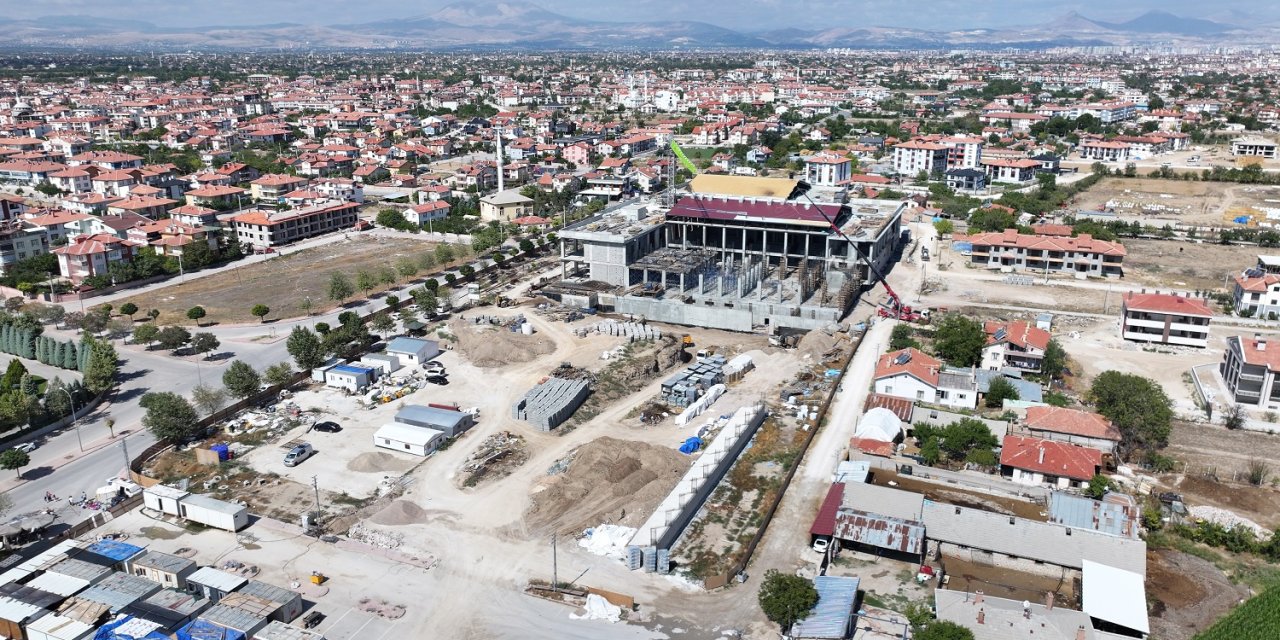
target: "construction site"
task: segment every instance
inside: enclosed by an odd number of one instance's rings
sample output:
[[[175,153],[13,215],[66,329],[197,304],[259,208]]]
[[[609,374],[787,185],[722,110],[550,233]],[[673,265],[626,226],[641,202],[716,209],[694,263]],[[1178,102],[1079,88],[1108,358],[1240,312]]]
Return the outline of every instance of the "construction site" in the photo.
[[[815,329],[844,319],[862,293],[876,284],[897,257],[902,242],[901,221],[904,203],[850,198],[845,190],[821,190],[810,195],[796,180],[698,175],[690,184],[689,192],[652,201],[626,203],[565,228],[560,235],[563,281],[543,290],[568,304],[613,311],[676,324],[744,331],[774,328]]]

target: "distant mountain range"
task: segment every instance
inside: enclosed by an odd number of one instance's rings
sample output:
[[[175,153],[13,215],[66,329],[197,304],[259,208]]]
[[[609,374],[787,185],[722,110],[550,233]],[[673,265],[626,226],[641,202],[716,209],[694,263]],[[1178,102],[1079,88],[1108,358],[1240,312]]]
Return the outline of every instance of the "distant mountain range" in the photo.
[[[9,44],[33,47],[203,49],[355,48],[370,49],[616,49],[831,48],[1039,48],[1057,46],[1172,44],[1213,44],[1248,36],[1247,42],[1280,42],[1280,25],[1267,24],[1245,27],[1204,19],[1183,17],[1155,10],[1121,23],[1097,21],[1072,12],[1043,24],[1012,28],[978,28],[941,31],[901,27],[839,26],[818,30],[791,28],[745,32],[696,21],[614,22],[582,19],[561,15],[520,0],[481,0],[452,4],[429,14],[359,23],[330,25],[276,24],[190,28],[165,27],[146,22],[83,16],[51,16],[28,20],[0,19]],[[1227,17],[1242,20],[1248,17],[1234,12]]]

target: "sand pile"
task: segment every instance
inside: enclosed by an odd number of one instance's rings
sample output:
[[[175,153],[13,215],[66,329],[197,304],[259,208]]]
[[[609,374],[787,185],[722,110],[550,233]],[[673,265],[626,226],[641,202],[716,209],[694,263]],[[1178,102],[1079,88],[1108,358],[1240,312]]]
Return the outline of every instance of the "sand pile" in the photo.
[[[396,500],[383,509],[372,516],[369,520],[377,525],[396,526],[416,524],[424,522],[429,518],[427,512],[414,503],[407,500]]]
[[[815,359],[820,357],[835,347],[844,343],[844,339],[837,334],[830,334],[822,329],[816,329],[808,332],[802,337],[797,346],[797,350],[803,355],[808,355]]]
[[[366,452],[352,459],[347,465],[347,470],[366,473],[380,473],[404,471],[413,465],[412,461],[406,460],[385,452]]]
[[[551,477],[546,488],[535,493],[525,516],[528,525],[535,528],[577,532],[605,523],[639,526],[670,491],[687,469],[689,460],[674,449],[605,437],[584,445],[577,450],[567,470],[562,474]]]
[[[556,348],[554,341],[540,334],[527,335],[512,332],[504,326],[490,325],[477,325],[470,322],[456,321],[450,325],[450,330],[458,339],[459,348],[475,366],[483,368],[497,367],[509,364],[529,362],[539,357],[554,352]]]

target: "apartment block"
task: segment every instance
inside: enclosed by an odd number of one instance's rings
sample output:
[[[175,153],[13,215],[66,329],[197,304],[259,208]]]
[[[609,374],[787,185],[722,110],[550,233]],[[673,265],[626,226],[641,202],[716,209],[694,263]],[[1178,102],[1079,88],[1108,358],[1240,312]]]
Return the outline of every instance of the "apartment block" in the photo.
[[[1022,234],[1013,229],[1008,229],[1003,232],[981,233],[966,237],[972,243],[971,264],[993,269],[1050,273],[1072,273],[1098,277],[1123,275],[1122,263],[1127,251],[1121,244],[1093,239],[1089,234],[1080,234],[1076,238]]]
[[[1165,294],[1128,293],[1122,300],[1121,335],[1125,340],[1202,348],[1207,346],[1210,323],[1213,313],[1204,300],[1175,295]]]
[[[230,222],[238,240],[243,243],[248,243],[258,248],[274,247],[322,234],[350,228],[356,224],[360,205],[356,203],[329,201],[304,208],[281,211],[253,211],[235,216]]]
[[[1280,385],[1276,384],[1277,375],[1280,371],[1280,348],[1276,345],[1269,345],[1267,340],[1259,333],[1251,339],[1239,336],[1228,337],[1223,359],[1219,368],[1219,372],[1234,401],[1239,404],[1271,409],[1280,408]]]

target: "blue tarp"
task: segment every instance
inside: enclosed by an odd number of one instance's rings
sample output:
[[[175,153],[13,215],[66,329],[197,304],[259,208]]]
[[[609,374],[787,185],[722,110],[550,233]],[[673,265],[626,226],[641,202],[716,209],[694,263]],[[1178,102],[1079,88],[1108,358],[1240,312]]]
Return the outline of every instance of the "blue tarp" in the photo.
[[[702,439],[696,436],[688,438],[679,448],[679,451],[687,455],[696,452],[702,447],[703,443]]]
[[[110,539],[105,539],[93,543],[86,547],[86,550],[92,552],[118,562],[122,562],[142,552],[145,549],[142,547]]]
[[[175,636],[179,640],[245,640],[246,636],[242,632],[226,628],[208,621],[197,619],[177,631]]]
[[[1250,222],[1250,216],[1240,216],[1233,219],[1233,222],[1240,224],[1246,224]]]

